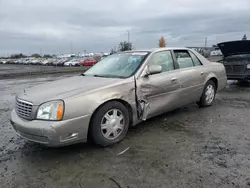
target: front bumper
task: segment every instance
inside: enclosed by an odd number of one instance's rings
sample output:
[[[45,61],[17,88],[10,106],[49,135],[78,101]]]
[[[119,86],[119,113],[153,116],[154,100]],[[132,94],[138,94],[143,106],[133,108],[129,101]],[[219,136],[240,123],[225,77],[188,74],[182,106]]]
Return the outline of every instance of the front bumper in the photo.
[[[50,146],[62,146],[69,145],[81,142],[86,142],[87,140],[88,129],[90,121],[90,115],[80,117],[67,120],[59,121],[50,121],[34,120],[30,121],[22,119],[16,113],[14,109],[11,113],[11,123],[17,134],[26,139],[35,142],[43,144]]]

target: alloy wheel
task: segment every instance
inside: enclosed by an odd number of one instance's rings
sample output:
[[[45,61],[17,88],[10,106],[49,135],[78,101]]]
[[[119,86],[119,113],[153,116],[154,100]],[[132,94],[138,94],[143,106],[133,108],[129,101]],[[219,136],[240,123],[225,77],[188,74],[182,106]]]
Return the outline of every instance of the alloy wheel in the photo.
[[[209,84],[206,89],[205,94],[206,97],[205,98],[207,104],[211,104],[213,102],[215,94],[215,91],[213,85]]]
[[[125,119],[123,114],[120,110],[116,109],[110,109],[103,117],[101,123],[101,130],[102,134],[105,138],[109,140],[113,140],[119,137],[123,130],[125,125]]]

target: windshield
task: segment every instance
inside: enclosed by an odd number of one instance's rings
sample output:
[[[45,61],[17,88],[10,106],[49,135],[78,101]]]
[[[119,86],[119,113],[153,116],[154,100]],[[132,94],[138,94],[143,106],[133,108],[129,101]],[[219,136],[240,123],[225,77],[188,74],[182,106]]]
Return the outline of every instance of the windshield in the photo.
[[[126,78],[131,76],[135,73],[149,53],[147,52],[130,52],[132,53],[127,53],[115,54],[107,57],[103,59],[87,71],[83,75],[90,76],[109,77]]]

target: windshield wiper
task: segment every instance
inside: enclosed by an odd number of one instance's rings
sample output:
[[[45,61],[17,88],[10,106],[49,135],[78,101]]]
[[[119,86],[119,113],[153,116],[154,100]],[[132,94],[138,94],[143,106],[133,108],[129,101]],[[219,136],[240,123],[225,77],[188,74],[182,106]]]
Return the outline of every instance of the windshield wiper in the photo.
[[[125,78],[121,76],[111,75],[98,75],[96,74],[92,76],[97,77],[110,78]]]
[[[107,76],[105,75],[97,74],[92,75],[95,77],[107,78]]]

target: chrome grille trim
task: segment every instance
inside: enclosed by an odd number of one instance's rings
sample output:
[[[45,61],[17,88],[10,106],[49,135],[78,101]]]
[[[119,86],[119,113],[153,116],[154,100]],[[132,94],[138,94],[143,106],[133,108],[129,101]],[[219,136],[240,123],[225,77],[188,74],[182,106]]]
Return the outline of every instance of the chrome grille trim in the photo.
[[[19,117],[26,119],[31,119],[32,117],[31,118],[32,113],[33,103],[32,103],[28,101],[23,100],[18,98],[16,98],[16,112]]]
[[[28,105],[33,105],[33,103],[28,101],[23,100],[19,98],[17,98],[17,101],[24,103]]]

